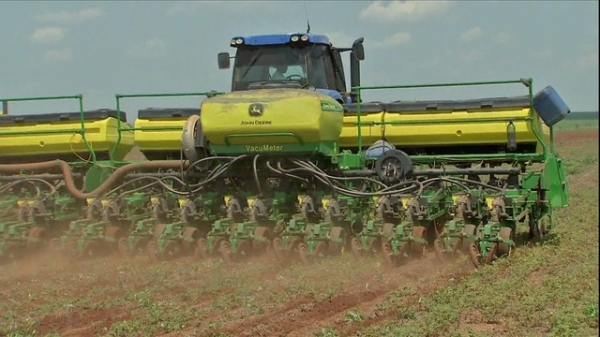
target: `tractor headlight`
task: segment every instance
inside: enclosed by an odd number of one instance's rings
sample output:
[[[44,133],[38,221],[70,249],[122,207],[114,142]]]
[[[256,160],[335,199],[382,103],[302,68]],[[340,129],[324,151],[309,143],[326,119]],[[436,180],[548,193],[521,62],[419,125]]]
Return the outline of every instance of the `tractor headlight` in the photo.
[[[295,35],[290,38],[291,43],[292,42],[297,42],[301,41],[303,42],[307,42],[309,39],[308,35]]]
[[[241,38],[233,38],[230,43],[230,44],[234,46],[236,45],[240,45],[244,43],[244,40]]]

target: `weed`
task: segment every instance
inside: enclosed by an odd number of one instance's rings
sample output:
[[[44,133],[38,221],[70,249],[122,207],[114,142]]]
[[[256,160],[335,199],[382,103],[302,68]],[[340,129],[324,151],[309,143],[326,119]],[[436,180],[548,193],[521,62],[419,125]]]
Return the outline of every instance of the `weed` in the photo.
[[[348,311],[346,314],[346,321],[349,322],[353,323],[360,322],[364,319],[363,318],[362,312],[360,312]]]
[[[315,334],[315,337],[337,337],[339,336],[336,330],[330,327],[323,327],[319,332]]]

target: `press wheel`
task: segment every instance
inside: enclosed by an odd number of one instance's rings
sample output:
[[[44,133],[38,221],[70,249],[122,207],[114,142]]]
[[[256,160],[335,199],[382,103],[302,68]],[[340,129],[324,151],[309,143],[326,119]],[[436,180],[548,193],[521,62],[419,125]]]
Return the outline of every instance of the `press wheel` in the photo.
[[[331,254],[331,250],[332,250],[330,246],[331,242],[328,243],[324,241],[321,241],[316,245],[313,256],[316,258],[324,258]],[[337,251],[336,247],[335,249],[334,247],[334,252]]]
[[[27,244],[27,248],[31,251],[35,251],[39,249],[47,244],[47,232],[45,228],[41,227],[35,227],[30,230],[28,237]]]
[[[358,238],[354,237],[352,237],[350,241],[350,244],[354,257],[359,260],[362,259],[364,253],[361,242]]]
[[[165,244],[163,248],[163,251],[161,255],[162,258],[169,260],[176,258],[180,255],[181,248],[179,243],[178,242],[173,240],[168,240]]]
[[[284,259],[286,255],[285,247],[283,245],[281,238],[277,237],[272,240],[272,247],[273,255],[275,255],[276,259],[280,261]]]
[[[158,239],[154,238],[150,240],[149,240],[146,246],[146,252],[149,257],[152,261],[158,261],[160,258],[160,253],[158,243]]]
[[[195,257],[198,259],[205,259],[209,257],[208,243],[206,239],[204,238],[199,238],[196,242]]]
[[[222,240],[218,249],[221,256],[226,262],[231,263],[233,259],[232,252],[231,244],[227,240]]]
[[[410,245],[410,254],[409,252],[410,257],[420,257],[424,255],[426,251],[426,245],[416,242],[411,242]],[[412,232],[412,236],[415,238],[422,239],[426,239],[427,232],[425,227],[421,226],[417,226],[413,228]]]
[[[296,248],[300,258],[301,262],[306,264],[307,263],[309,262],[309,253],[308,246],[303,242],[299,242]]]
[[[465,225],[464,230],[464,234],[467,235],[475,235],[477,226],[468,224],[469,225]],[[462,240],[462,248],[464,252],[466,252],[470,251],[470,246],[472,242],[467,237],[463,237]]]
[[[482,260],[480,251],[477,243],[471,243],[469,247],[469,251],[472,263],[476,268],[480,268],[482,263]]]
[[[498,257],[503,256],[511,256],[513,252],[514,248],[514,246],[513,245],[509,245],[503,242],[499,242],[498,245],[497,253]],[[508,227],[502,227],[499,234],[502,239],[508,239],[513,240],[514,238],[514,232],[512,228]]]
[[[391,266],[398,266],[400,261],[400,257],[399,256],[394,254],[391,244],[391,242],[385,239],[382,243],[382,254],[383,256],[385,261]]]
[[[436,255],[436,256],[439,260],[443,262],[447,261],[448,258],[443,241],[439,238],[434,240],[434,247]]]
[[[498,247],[499,247],[498,243],[494,243],[486,255],[486,264],[491,264],[495,261],[498,256],[497,257]]]

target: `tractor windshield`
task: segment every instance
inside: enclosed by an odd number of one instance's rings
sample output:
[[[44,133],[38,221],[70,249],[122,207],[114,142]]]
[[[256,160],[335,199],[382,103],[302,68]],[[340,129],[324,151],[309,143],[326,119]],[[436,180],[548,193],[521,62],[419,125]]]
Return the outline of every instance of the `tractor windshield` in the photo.
[[[264,46],[238,46],[233,73],[233,91],[247,90],[251,84],[296,82],[302,87],[311,87],[326,89],[333,85],[333,70],[328,46],[315,44],[299,46],[286,45]]]

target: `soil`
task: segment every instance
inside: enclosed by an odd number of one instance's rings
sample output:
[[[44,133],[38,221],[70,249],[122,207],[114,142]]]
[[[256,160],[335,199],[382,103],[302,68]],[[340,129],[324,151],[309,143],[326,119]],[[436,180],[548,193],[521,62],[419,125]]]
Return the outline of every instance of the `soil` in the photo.
[[[575,131],[561,132],[555,132],[555,139],[556,145],[560,146],[562,144],[577,144],[593,142],[596,143],[598,142],[598,135],[599,129],[584,129]]]

